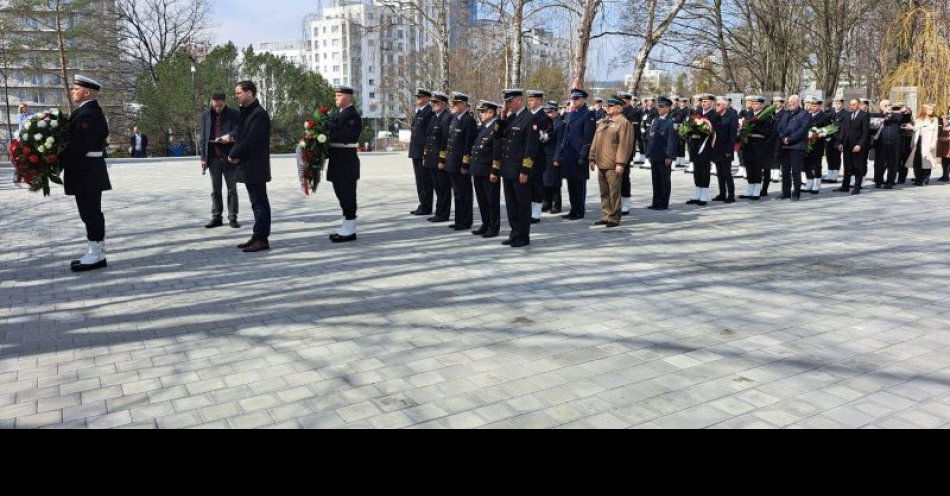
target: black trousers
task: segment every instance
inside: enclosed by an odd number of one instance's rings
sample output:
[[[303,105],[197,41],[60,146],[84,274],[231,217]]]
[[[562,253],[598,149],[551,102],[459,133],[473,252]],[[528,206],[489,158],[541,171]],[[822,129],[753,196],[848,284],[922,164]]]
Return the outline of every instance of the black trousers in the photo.
[[[826,148],[826,153],[829,171],[840,171],[841,168],[842,156],[841,152],[838,149],[836,143],[829,143]]]
[[[213,158],[208,163],[208,168],[211,174],[212,188],[212,219],[221,220],[223,216],[224,205],[223,198],[223,185],[226,184],[228,192],[227,196],[228,218],[233,221],[237,220],[239,204],[236,179],[237,175],[237,168],[229,166],[225,158]]]
[[[843,153],[844,165],[844,172],[842,188],[849,188],[852,177],[856,178],[855,179],[856,188],[860,188],[863,181],[867,173],[868,152],[862,149],[862,151],[857,153],[853,153],[853,149],[846,146]]]
[[[105,220],[101,210],[102,192],[96,192],[94,193],[76,195],[75,199],[80,217],[85,224],[87,236],[87,240],[93,242],[100,242],[104,241],[105,235]]]
[[[357,217],[357,186],[358,180],[353,180],[337,180],[333,182],[333,188],[338,200],[345,219],[354,221]]]
[[[697,188],[709,188],[711,180],[711,168],[710,151],[711,143],[705,143],[706,150],[700,151],[703,146],[704,140],[690,139],[690,158],[694,168],[694,183]]]
[[[727,156],[716,162],[717,179],[720,195],[727,198],[735,198],[735,185],[732,170],[732,156]]]
[[[912,137],[902,136],[901,141],[898,165],[898,170],[899,176],[897,181],[904,185],[909,174],[909,170],[906,165],[910,157],[912,144],[911,146]]]
[[[427,169],[433,186],[436,198],[436,205],[435,216],[447,219],[450,217],[452,200],[451,183],[448,173],[445,170],[431,169]]]
[[[433,206],[434,185],[432,175],[423,166],[423,158],[413,158],[413,167],[419,203],[419,208],[424,213],[431,214]]]
[[[898,163],[900,150],[898,145],[890,144],[878,143],[875,148],[874,181],[876,185],[881,185],[885,183],[892,185],[894,184],[898,173]]]
[[[529,180],[531,187],[532,203],[544,203],[544,188],[543,173],[534,173],[530,175]]]
[[[569,196],[571,207],[570,213],[577,217],[584,217],[586,213],[587,181],[586,179],[567,179]]]
[[[449,172],[449,177],[455,203],[455,226],[459,228],[468,228],[472,226],[473,222],[473,184],[471,175],[458,172]]]
[[[624,172],[622,176],[621,191],[621,198],[632,198],[631,168],[629,164],[624,168]]]
[[[497,234],[500,230],[500,199],[501,185],[497,183],[492,184],[488,177],[474,177],[474,184],[475,193],[478,203],[482,224],[487,228],[488,232]]]
[[[801,174],[803,173],[805,150],[782,150],[779,154],[783,157],[782,164],[782,186],[783,196],[788,197],[793,193],[800,196],[802,183]]]
[[[266,183],[247,183],[246,186],[254,215],[253,239],[267,241],[271,233],[271,209],[268,196]]]
[[[519,241],[530,242],[531,210],[531,189],[530,180],[528,184],[521,184],[518,178],[510,179],[504,177],[503,182],[507,213],[511,231],[509,238],[513,241]]]
[[[818,146],[824,147],[824,143],[820,145],[816,144],[811,154],[806,154],[805,161],[804,171],[808,179],[820,179],[823,175],[822,173],[823,167],[822,163],[823,155]]]
[[[659,208],[668,208],[671,194],[671,182],[672,166],[667,166],[664,160],[659,163],[655,163],[651,158],[651,171],[653,191],[653,206]]]

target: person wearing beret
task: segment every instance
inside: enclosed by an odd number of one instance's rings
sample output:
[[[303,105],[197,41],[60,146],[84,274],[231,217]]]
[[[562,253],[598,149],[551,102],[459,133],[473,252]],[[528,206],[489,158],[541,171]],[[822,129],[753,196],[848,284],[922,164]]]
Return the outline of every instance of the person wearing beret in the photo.
[[[579,220],[585,218],[586,210],[587,182],[589,178],[588,162],[590,148],[596,128],[596,117],[586,104],[588,93],[582,89],[574,89],[571,93],[571,110],[566,114],[563,137],[555,154],[555,167],[559,167],[568,184],[568,188],[571,206],[570,212],[562,217],[567,220]]]
[[[102,88],[101,84],[87,77],[76,75],[70,89],[70,98],[77,107],[70,116],[66,130],[67,144],[58,157],[63,166],[63,182],[66,195],[74,196],[80,217],[85,225],[88,245],[86,254],[80,259],[71,262],[71,270],[75,272],[87,272],[107,267],[105,243],[105,218],[102,212],[102,192],[112,189],[104,157],[109,130],[108,123],[98,101],[98,95]]]
[[[530,177],[532,168],[540,146],[538,132],[534,125],[535,117],[524,105],[524,91],[520,89],[506,89],[503,93],[506,104],[505,108],[506,118],[500,122],[502,142],[493,162],[491,181],[495,183],[502,179],[506,205],[511,232],[509,238],[502,244],[516,248],[530,246],[530,236],[532,199]]]
[[[428,127],[434,113],[430,101],[433,92],[423,89],[418,89],[416,93],[416,108],[412,118],[411,133],[409,148],[409,156],[412,160],[419,205],[411,214],[417,216],[427,216],[432,214],[434,189],[431,176],[423,166],[423,155]]]
[[[435,223],[449,222],[450,218],[452,198],[450,181],[445,170],[446,147],[453,117],[452,113],[448,111],[448,96],[439,92],[434,92],[432,100],[433,114],[426,132],[426,139],[423,150],[423,165],[430,177],[436,197],[434,215],[426,220]]]
[[[351,242],[357,240],[357,185],[360,178],[360,162],[358,154],[358,142],[363,126],[361,116],[353,104],[354,89],[347,86],[339,86],[335,88],[336,109],[331,113],[327,122],[328,146],[327,181],[332,183],[335,194],[338,199],[343,215],[341,227],[334,233],[330,235],[330,240],[335,243]]]
[[[471,149],[475,139],[477,124],[469,109],[469,96],[461,93],[454,93],[452,103],[454,111],[446,144],[445,170],[449,178],[455,205],[455,222],[448,228],[458,231],[471,229],[473,222],[473,188],[472,177],[469,169]]]
[[[668,210],[670,201],[672,165],[678,153],[680,139],[671,110],[673,102],[665,97],[658,97],[657,102],[657,116],[651,128],[651,134],[648,138],[648,158],[651,164],[651,171],[653,190],[652,204],[647,208],[654,210]]]
[[[479,229],[472,231],[472,235],[481,236],[486,239],[498,237],[500,231],[500,185],[490,180],[493,158],[501,141],[497,136],[500,127],[497,123],[499,107],[497,103],[482,100],[476,110],[480,120],[480,126],[472,147],[469,169],[472,176],[482,224]]]

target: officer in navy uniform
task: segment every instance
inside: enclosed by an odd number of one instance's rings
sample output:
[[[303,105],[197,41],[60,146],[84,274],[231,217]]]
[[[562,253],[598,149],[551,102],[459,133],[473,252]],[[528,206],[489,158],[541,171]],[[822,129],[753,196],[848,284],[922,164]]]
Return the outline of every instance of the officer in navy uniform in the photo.
[[[563,137],[564,123],[564,116],[560,114],[557,102],[550,100],[543,110],[553,122],[548,141],[543,146],[546,156],[546,169],[543,176],[544,196],[544,203],[542,211],[558,214],[562,213],[562,176],[560,168],[554,166],[556,151]]]
[[[802,191],[812,194],[819,194],[821,190],[823,162],[826,145],[826,139],[820,138],[814,143],[811,152],[806,151],[804,167],[807,181]],[[823,100],[815,97],[810,97],[806,99],[807,110],[810,116],[810,125],[809,129],[816,128],[822,128],[832,124],[832,117],[822,109]]]
[[[582,89],[574,89],[571,93],[571,102],[572,108],[566,115],[563,137],[555,154],[555,167],[559,167],[563,176],[567,180],[571,206],[571,212],[561,217],[567,220],[579,220],[585,217],[586,211],[587,183],[589,179],[589,154],[596,128],[596,118],[593,111],[588,108],[586,104],[587,92]]]
[[[670,113],[674,126],[678,134],[679,126],[690,117],[691,111],[689,107],[689,99],[685,97],[675,97],[671,99],[676,106],[672,109]],[[686,139],[681,137],[678,144],[676,162],[676,166],[685,168],[687,160],[686,156],[687,152],[686,145]]]
[[[471,149],[475,139],[477,128],[476,122],[469,110],[469,95],[454,92],[452,102],[454,109],[449,133],[446,144],[445,170],[449,177],[455,203],[455,222],[448,228],[458,231],[471,229],[473,222],[473,185],[469,167]]]
[[[70,117],[66,130],[67,142],[59,156],[64,172],[63,182],[66,195],[75,197],[80,217],[85,224],[88,244],[87,253],[79,260],[72,261],[71,270],[75,272],[85,272],[107,267],[105,244],[105,220],[101,208],[102,192],[112,189],[104,157],[109,130],[107,121],[97,99],[102,87],[99,83],[89,78],[77,75],[70,89],[70,98],[77,107]]]
[[[604,108],[604,101],[600,96],[595,99],[595,104],[592,110],[593,110],[596,120],[598,121],[606,117],[606,111]]]
[[[501,121],[502,146],[498,147],[493,166],[491,180],[496,183],[501,177],[503,181],[507,212],[512,231],[508,239],[503,244],[516,248],[528,246],[530,242],[531,210],[531,185],[530,181],[531,171],[540,146],[538,132],[534,126],[535,117],[524,105],[524,91],[520,89],[506,89],[504,93],[506,118]]]
[[[481,124],[472,147],[470,157],[469,170],[474,181],[475,194],[478,202],[482,224],[479,229],[472,231],[472,235],[481,236],[486,239],[497,237],[500,232],[500,185],[490,180],[492,165],[498,144],[500,140],[495,137],[499,129],[498,118],[499,105],[493,102],[481,101],[476,110],[479,116]]]
[[[532,201],[531,222],[535,224],[540,223],[543,209],[544,195],[544,183],[543,178],[547,168],[547,155],[546,150],[550,141],[553,130],[553,120],[543,111],[544,103],[544,92],[537,90],[529,90],[525,92],[528,99],[527,108],[534,116],[534,127],[539,137],[539,146],[536,154],[533,158],[534,163],[531,169],[531,187]]]
[[[764,197],[768,197],[769,183],[780,183],[781,172],[783,164],[784,156],[781,152],[781,146],[777,139],[773,142],[775,147],[773,160],[768,173],[763,176],[763,186],[759,196]],[[774,96],[771,102],[778,108],[773,116],[773,120],[777,129],[778,123],[780,122],[787,111],[786,106],[786,98],[782,96]],[[779,170],[778,177],[776,178],[775,170]]]
[[[738,198],[758,201],[765,185],[769,183],[772,166],[774,162],[775,138],[775,125],[774,116],[764,119],[758,118],[766,108],[767,98],[758,95],[747,97],[747,102],[751,103],[751,108],[746,111],[745,119],[747,124],[755,120],[748,137],[747,142],[742,145],[746,167],[747,192]]]
[[[648,140],[648,157],[651,163],[651,170],[653,190],[652,204],[648,208],[654,210],[668,210],[671,193],[671,180],[672,166],[676,157],[679,143],[679,136],[671,108],[673,103],[670,99],[660,96],[657,100],[657,116],[651,127],[651,135]]]
[[[822,183],[827,183],[832,184],[837,183],[840,174],[842,162],[842,152],[838,149],[845,121],[848,117],[844,99],[835,99],[833,107],[829,111],[833,124],[839,127],[839,132],[832,136],[828,141],[826,145],[826,155],[828,166],[828,174],[822,179]]]
[[[631,124],[633,131],[634,146],[631,149],[631,155],[635,154],[635,151],[639,145],[641,139],[641,135],[640,123],[642,119],[642,110],[632,104],[634,97],[631,93],[625,92],[621,92],[617,94],[625,103],[622,109],[622,114]],[[631,161],[635,158],[631,156],[627,161],[622,179],[621,190],[621,216],[629,216],[632,205]]]
[[[686,203],[690,205],[706,206],[710,198],[711,164],[721,160],[720,155],[723,150],[717,150],[715,146],[717,140],[716,131],[720,126],[721,118],[714,108],[715,96],[708,94],[699,95],[700,106],[695,109],[692,117],[705,119],[709,121],[712,132],[707,135],[693,134],[688,136],[690,157],[694,167],[694,183],[696,187],[693,197]]]
[[[329,143],[328,150],[327,180],[333,184],[334,191],[338,199],[344,216],[341,228],[330,236],[331,241],[338,243],[354,241],[357,239],[356,230],[357,208],[357,184],[360,177],[360,162],[357,151],[359,138],[363,128],[361,116],[353,105],[354,89],[347,86],[339,86],[334,89],[337,109],[331,113],[327,122],[328,139]]]
[[[426,134],[431,119],[434,114],[430,102],[433,92],[423,89],[418,89],[416,93],[416,109],[412,120],[409,156],[412,160],[419,202],[419,206],[410,215],[427,216],[432,214],[434,187],[432,177],[423,166],[423,155],[426,138]]]
[[[439,223],[450,221],[450,216],[452,199],[450,181],[445,169],[446,147],[453,116],[447,109],[448,105],[448,96],[439,92],[434,92],[432,102],[434,114],[427,129],[423,157],[424,167],[430,176],[436,196],[436,207],[434,217],[427,218],[429,222]]]

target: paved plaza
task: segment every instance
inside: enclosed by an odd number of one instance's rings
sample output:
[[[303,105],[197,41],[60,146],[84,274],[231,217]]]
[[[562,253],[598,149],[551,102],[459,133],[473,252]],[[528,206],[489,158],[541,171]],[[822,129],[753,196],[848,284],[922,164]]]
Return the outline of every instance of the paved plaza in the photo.
[[[571,223],[549,215],[533,229],[531,248],[516,250],[407,215],[416,206],[410,162],[402,154],[363,155],[359,241],[338,247],[327,240],[341,219],[331,187],[322,184],[315,200],[298,194],[293,161],[276,158],[270,190],[275,222],[270,252],[246,255],[233,247],[249,238],[252,221],[246,192],[241,191],[241,230],[202,228],[210,217],[210,184],[195,161],[120,163],[109,168],[115,190],[105,194],[109,269],[73,275],[68,264],[84,252],[84,233],[73,203],[58,186],[49,200],[10,185],[10,169],[0,169],[0,428],[189,428],[483,428],[938,428],[950,426],[950,187],[942,185],[886,191],[870,189],[857,198],[825,190],[798,203],[770,200],[695,208],[683,204],[693,191],[692,176],[674,173],[674,207],[665,213],[646,210],[650,195],[649,170],[634,171],[634,214],[612,232],[591,226],[599,211],[596,182],[591,180],[587,221]]]

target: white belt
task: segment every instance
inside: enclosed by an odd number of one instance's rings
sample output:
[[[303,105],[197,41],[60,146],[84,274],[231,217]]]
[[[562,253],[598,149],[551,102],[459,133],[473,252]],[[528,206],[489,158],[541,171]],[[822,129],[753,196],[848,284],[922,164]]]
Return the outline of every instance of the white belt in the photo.
[[[85,156],[88,158],[101,158],[105,155],[104,154],[103,152],[88,152]]]
[[[352,143],[353,144],[335,143],[330,143],[329,146],[331,148],[339,148],[354,149],[358,147],[358,144]]]

